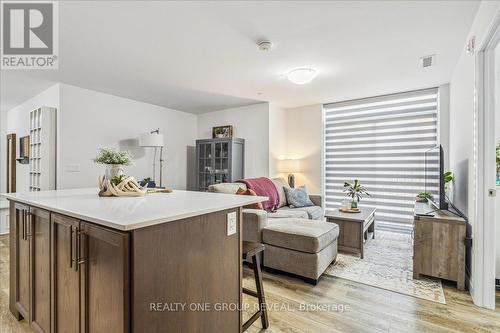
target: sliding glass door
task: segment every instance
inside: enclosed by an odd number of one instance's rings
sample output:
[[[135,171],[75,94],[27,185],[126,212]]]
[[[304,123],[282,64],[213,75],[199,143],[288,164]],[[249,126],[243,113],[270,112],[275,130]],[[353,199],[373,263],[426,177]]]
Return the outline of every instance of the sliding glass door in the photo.
[[[413,220],[413,206],[415,195],[424,190],[425,174],[424,152],[438,144],[438,88],[429,89],[324,105],[325,131],[325,153],[324,160],[326,210],[338,207],[345,198],[343,191],[343,182],[358,179],[367,189],[372,196],[362,199],[360,206],[377,207],[377,228],[409,231]],[[430,166],[432,173],[436,173],[433,182],[437,190],[439,163],[437,156]]]

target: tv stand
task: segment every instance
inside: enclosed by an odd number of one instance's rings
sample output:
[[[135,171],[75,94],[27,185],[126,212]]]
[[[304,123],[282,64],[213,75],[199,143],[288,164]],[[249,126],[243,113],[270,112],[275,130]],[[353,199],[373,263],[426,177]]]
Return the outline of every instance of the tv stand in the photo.
[[[428,211],[432,211],[433,207],[428,203],[415,202],[414,215],[414,238],[413,275],[414,279],[418,279],[420,275],[425,275],[455,281],[459,290],[465,290],[465,251],[466,223],[465,219],[461,218],[446,210],[436,210],[433,212],[434,216],[427,216]]]

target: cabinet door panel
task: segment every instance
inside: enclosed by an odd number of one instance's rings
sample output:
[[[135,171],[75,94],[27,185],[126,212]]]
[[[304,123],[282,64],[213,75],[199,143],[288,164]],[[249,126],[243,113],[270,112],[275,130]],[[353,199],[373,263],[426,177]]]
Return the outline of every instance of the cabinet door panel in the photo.
[[[82,268],[84,285],[82,297],[85,320],[85,328],[86,332],[100,333],[129,332],[129,238],[128,233],[122,233],[113,231],[82,222],[81,226],[82,230],[81,239]]]
[[[27,216],[28,206],[27,206],[16,203],[14,205],[14,219],[16,234],[16,262],[17,264],[15,268],[16,276],[15,307],[19,314],[27,320],[29,320],[30,298],[30,244],[29,237],[27,237]]]
[[[50,332],[50,291],[51,287],[50,276],[50,212],[36,208],[30,208],[28,235],[31,239],[31,267],[32,271],[31,280],[31,324],[34,329],[39,332]]]
[[[52,260],[52,315],[53,333],[76,333],[80,332],[81,321],[80,320],[80,270],[78,270],[75,262],[76,254],[76,236],[79,229],[79,220],[53,213],[51,214],[52,240],[51,256]]]

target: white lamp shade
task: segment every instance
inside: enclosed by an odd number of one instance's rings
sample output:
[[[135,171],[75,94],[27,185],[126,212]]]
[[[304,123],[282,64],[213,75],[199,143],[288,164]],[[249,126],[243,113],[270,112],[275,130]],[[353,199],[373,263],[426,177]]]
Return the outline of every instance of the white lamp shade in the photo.
[[[301,164],[299,159],[286,159],[284,160],[280,160],[278,166],[279,172],[286,173],[296,173],[301,172]]]
[[[164,145],[164,138],[163,134],[153,133],[148,133],[144,134],[139,135],[139,146],[144,147],[163,147]]]

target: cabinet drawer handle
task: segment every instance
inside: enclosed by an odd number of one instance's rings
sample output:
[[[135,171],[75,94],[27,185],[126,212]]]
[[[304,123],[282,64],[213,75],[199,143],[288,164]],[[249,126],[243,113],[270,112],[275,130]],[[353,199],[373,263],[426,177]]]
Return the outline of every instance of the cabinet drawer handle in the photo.
[[[73,258],[74,263],[74,267],[73,267],[75,271],[78,271],[79,252],[80,242],[79,236],[80,230],[79,232],[78,228],[75,228],[74,233],[74,252],[73,250],[74,256],[74,260]]]
[[[27,228],[26,235],[26,239],[28,239],[28,237],[32,237],[33,226],[32,225],[32,213],[28,212],[26,212],[26,230]]]
[[[26,212],[24,209],[22,212],[22,239],[24,240],[28,239],[26,237]]]
[[[86,234],[82,230],[78,231],[78,235],[77,239],[78,241],[77,260],[76,262],[77,266],[78,266],[87,262],[87,260],[85,257],[85,247],[82,251],[82,248],[85,244],[85,240]],[[82,254],[83,252],[83,256]]]
[[[72,268],[73,268],[74,257],[73,248],[73,226],[70,226],[69,231],[69,243],[70,263],[69,267]]]

